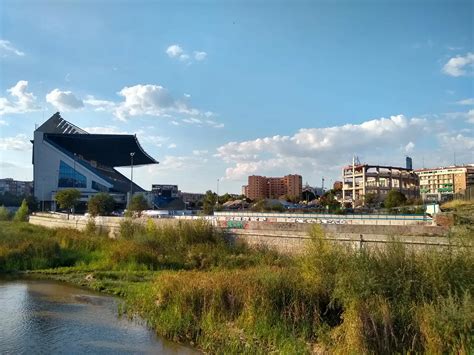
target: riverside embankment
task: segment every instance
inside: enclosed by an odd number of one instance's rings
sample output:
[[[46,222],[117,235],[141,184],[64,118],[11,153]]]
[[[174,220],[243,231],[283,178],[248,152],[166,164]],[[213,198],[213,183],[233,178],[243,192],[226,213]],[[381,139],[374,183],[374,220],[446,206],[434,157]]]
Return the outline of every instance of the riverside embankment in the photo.
[[[320,226],[313,226],[303,253],[290,256],[259,248],[249,248],[243,243],[229,243],[223,231],[204,221],[182,221],[176,224],[136,223],[130,220],[122,224],[115,240],[89,226],[84,232],[73,229],[49,229],[25,223],[0,222],[0,272],[26,271],[39,276],[76,283],[93,289],[120,295],[125,302],[124,313],[142,316],[152,330],[171,340],[189,343],[209,353],[347,353],[440,352],[470,353],[474,348],[473,326],[474,258],[471,247],[473,230],[468,226],[455,226],[449,237],[459,245],[457,249],[427,247],[416,252],[400,243],[393,243],[382,249],[356,249],[327,241]]]

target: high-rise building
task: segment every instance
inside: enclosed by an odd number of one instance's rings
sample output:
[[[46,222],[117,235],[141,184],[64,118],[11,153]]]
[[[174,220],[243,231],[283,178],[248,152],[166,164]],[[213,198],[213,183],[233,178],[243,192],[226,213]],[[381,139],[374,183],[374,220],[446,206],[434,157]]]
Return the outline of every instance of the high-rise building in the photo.
[[[453,166],[430,169],[420,169],[415,171],[420,180],[420,190],[423,200],[436,201],[443,201],[452,198],[453,194],[457,193],[461,193],[468,188],[474,186],[474,164],[469,165]]]
[[[411,170],[413,169],[412,158],[408,156],[406,158],[406,169],[410,169]]]
[[[278,198],[285,195],[300,198],[302,191],[302,176],[297,174],[291,175],[292,174],[281,177],[269,177],[253,175],[248,177],[248,185],[243,186],[242,191],[244,192],[245,196],[253,200],[267,198]]]

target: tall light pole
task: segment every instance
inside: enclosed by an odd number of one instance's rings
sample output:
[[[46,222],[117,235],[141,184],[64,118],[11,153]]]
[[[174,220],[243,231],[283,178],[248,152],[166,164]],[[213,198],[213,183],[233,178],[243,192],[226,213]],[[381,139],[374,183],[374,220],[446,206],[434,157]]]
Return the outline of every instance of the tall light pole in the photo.
[[[74,153],[74,168],[73,183],[73,188],[77,187],[76,186],[76,159],[77,155],[78,154]]]
[[[219,200],[218,202],[219,196],[219,177],[217,180],[217,195],[216,206],[220,205],[219,204]]]
[[[131,177],[130,190],[129,207],[130,209],[130,204],[132,200],[133,192],[133,158],[135,154],[135,152],[130,152],[131,166]]]

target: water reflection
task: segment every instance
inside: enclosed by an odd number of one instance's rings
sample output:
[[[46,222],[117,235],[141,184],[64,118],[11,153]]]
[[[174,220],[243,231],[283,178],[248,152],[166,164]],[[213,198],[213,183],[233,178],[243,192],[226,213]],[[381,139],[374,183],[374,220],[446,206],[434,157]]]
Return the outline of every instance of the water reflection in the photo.
[[[153,333],[142,326],[126,319],[117,317],[117,300],[111,297],[100,295],[64,284],[49,281],[19,280],[17,281],[0,281],[0,353],[106,353],[115,354],[119,353],[182,354],[196,354],[194,350],[159,339]]]

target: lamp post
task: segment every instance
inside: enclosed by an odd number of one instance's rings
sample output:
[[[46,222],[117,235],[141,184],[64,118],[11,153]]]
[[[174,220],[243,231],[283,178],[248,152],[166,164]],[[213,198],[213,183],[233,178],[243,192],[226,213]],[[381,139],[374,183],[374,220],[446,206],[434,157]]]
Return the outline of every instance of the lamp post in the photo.
[[[219,204],[219,200],[218,202],[219,196],[219,177],[217,180],[217,195],[216,206],[220,205]]]
[[[130,204],[132,200],[133,192],[133,158],[135,154],[135,152],[130,152],[131,166],[131,175],[130,190],[129,207],[130,209]]]
[[[74,153],[74,165],[73,163],[74,168],[73,183],[73,188],[77,187],[76,186],[76,159],[77,155],[78,154]]]

